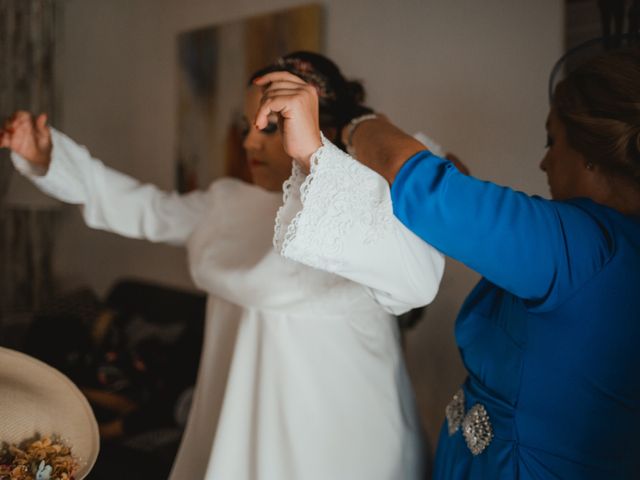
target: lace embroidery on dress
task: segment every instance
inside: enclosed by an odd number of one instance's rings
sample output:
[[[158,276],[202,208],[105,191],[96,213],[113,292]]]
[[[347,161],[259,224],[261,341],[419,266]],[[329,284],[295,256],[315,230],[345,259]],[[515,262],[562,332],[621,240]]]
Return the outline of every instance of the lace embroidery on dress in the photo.
[[[274,228],[274,233],[273,242],[274,248],[278,251],[282,251],[282,247],[284,239],[285,230],[282,226],[288,224],[291,217],[300,210],[301,206],[300,202],[292,200],[292,195],[299,197],[300,188],[305,180],[305,176],[299,165],[295,161],[292,164],[292,172],[289,178],[283,183],[283,203],[277,211]],[[292,215],[288,212],[292,210]]]
[[[368,246],[380,238],[391,228],[393,215],[388,187],[382,178],[350,157],[332,144],[322,136],[323,145],[311,158],[311,171],[299,188],[300,198],[299,210],[291,220],[282,237],[282,229],[286,221],[285,210],[299,182],[302,171],[294,169],[292,176],[284,185],[284,205],[277,214],[275,246],[284,256],[318,268],[334,271],[343,263],[340,259],[346,234],[353,238],[354,232],[362,238],[354,239]]]

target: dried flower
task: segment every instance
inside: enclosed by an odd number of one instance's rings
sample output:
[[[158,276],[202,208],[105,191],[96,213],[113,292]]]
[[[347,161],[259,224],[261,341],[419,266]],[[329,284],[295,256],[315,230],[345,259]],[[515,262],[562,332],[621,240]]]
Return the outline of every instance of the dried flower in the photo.
[[[41,437],[37,435],[18,444],[9,444],[5,442],[0,445],[0,480],[72,480],[74,475],[78,468],[78,462],[72,455],[69,447],[56,437]]]

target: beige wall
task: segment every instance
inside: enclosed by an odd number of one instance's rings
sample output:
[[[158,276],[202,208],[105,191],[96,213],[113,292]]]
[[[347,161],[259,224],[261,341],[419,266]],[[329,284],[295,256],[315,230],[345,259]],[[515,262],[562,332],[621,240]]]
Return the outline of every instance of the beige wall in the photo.
[[[370,0],[326,0],[326,51],[351,76],[365,80],[371,104],[409,131],[423,130],[467,163],[475,175],[536,194],[546,194],[545,180],[538,168],[545,141],[544,124],[547,109],[546,84],[548,73],[562,46],[562,2],[558,0]],[[66,0],[59,68],[63,98],[60,127],[110,165],[166,188],[173,186],[176,109],[175,37],[179,32],[302,3],[289,0],[236,0],[229,2],[210,0]],[[65,209],[59,232],[56,270],[65,285],[89,284],[102,294],[121,275],[133,275],[181,286],[190,286],[183,251],[87,230],[76,209]],[[443,407],[464,376],[453,339],[453,323],[459,305],[478,277],[451,260],[440,293],[423,322],[408,338],[408,360],[426,427],[433,442],[443,416]]]

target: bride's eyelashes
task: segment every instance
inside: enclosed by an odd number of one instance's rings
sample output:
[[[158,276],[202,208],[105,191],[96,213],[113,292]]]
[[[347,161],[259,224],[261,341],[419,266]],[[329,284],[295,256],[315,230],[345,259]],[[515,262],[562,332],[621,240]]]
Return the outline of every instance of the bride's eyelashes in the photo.
[[[270,120],[266,127],[260,130],[260,132],[266,135],[272,135],[278,131],[278,123]],[[246,118],[243,118],[239,123],[240,132],[242,137],[246,137],[249,133],[250,129],[250,125]]]

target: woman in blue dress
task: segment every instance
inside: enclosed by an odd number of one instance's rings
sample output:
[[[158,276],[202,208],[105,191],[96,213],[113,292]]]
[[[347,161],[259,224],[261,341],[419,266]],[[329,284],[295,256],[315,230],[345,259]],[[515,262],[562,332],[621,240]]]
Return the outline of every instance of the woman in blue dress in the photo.
[[[630,49],[598,57],[574,71],[556,89],[547,123],[548,151],[540,166],[547,175],[553,201],[530,195],[460,174],[449,161],[433,155],[425,147],[380,117],[367,116],[353,122],[342,135],[361,163],[380,174],[388,182],[395,215],[415,234],[447,255],[465,263],[484,277],[467,298],[456,321],[455,336],[469,376],[449,405],[436,452],[435,479],[640,479],[640,180],[640,51]],[[340,189],[358,192],[367,168],[354,168],[355,159],[338,150],[319,134],[314,91],[288,74],[270,74],[257,82],[266,87],[256,124],[261,126],[269,112],[280,112],[284,125],[284,143],[291,156],[318,178],[342,164]],[[309,194],[301,215],[315,196]]]

